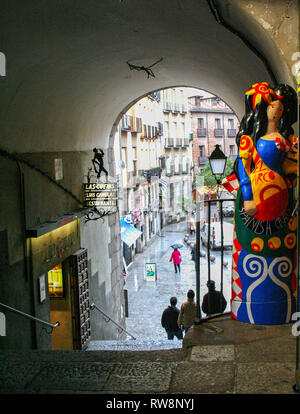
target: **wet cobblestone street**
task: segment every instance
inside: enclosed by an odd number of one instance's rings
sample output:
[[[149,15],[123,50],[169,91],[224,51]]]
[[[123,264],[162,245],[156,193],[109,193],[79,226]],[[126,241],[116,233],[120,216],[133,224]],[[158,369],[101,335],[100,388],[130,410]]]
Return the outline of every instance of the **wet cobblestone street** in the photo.
[[[195,266],[191,258],[191,248],[184,241],[184,237],[187,232],[186,222],[179,222],[163,228],[162,235],[157,237],[141,254],[137,254],[127,273],[125,288],[128,292],[128,302],[129,316],[126,320],[126,330],[140,340],[150,339],[155,342],[166,339],[166,332],[161,326],[161,315],[163,311],[169,304],[170,296],[176,296],[178,300],[177,307],[179,308],[186,299],[186,294],[189,289],[193,289],[196,294],[196,285]],[[225,311],[229,311],[230,293],[231,255],[231,250],[226,250],[224,256],[224,261],[227,262],[227,267],[223,267],[224,274],[223,279],[223,292],[227,302],[227,307]],[[169,262],[172,251],[171,245],[176,242],[184,244],[180,250],[182,260],[180,273],[175,274],[173,263]],[[200,266],[200,304],[203,296],[207,291],[206,285],[208,270],[207,257],[201,257]],[[220,290],[220,252],[214,252],[210,253],[217,259],[211,263],[211,277],[216,283],[216,289]],[[156,282],[144,280],[145,263],[157,263],[157,278]],[[176,337],[172,342],[175,346],[178,341]]]

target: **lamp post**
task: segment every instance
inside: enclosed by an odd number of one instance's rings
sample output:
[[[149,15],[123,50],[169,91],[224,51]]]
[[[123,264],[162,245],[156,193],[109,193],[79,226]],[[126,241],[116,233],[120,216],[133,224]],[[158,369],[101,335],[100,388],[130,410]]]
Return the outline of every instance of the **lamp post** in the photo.
[[[218,189],[221,182],[221,178],[224,174],[227,158],[221,149],[220,145],[217,144],[214,150],[210,156],[209,159],[210,166],[212,173],[214,176],[218,186],[217,189],[217,199],[219,199]],[[219,212],[220,216],[221,238],[221,293],[223,290],[223,259],[224,255],[223,240],[223,218],[222,205],[222,201],[220,201],[220,205]],[[210,221],[209,223],[209,241],[210,239]],[[210,210],[209,211],[209,218],[210,216]],[[210,205],[209,208],[210,209]]]
[[[214,151],[213,151],[208,159],[209,159],[210,166],[212,173],[214,176],[217,183],[217,197],[219,200],[219,186],[221,183],[221,177],[223,176],[227,160],[226,156],[221,149],[220,145],[218,143],[215,147]]]
[[[196,199],[196,252],[195,259],[196,281],[196,294],[197,302],[196,300],[197,309],[197,313],[194,322],[195,326],[201,324],[202,318],[201,314],[200,301],[200,222],[199,195],[196,189],[197,198]],[[220,145],[216,145],[216,147],[209,158],[210,167],[215,178],[219,186],[221,182],[220,178],[224,173],[227,158],[220,148]],[[217,176],[221,176],[218,179]]]
[[[221,177],[224,173],[225,168],[226,164],[227,158],[224,153],[223,153],[219,144],[216,144],[214,150],[208,159],[209,159],[210,166],[212,173],[214,176],[218,185],[221,183]],[[216,176],[220,176],[219,178]]]

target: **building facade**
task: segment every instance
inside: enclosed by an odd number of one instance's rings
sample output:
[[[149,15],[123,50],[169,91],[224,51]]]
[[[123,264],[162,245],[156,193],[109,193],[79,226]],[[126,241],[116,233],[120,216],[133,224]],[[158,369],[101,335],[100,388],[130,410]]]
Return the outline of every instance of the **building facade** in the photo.
[[[234,161],[237,155],[237,148],[235,140],[239,125],[238,118],[227,104],[217,97],[201,91],[201,94],[189,97],[189,109],[191,117],[191,125],[193,136],[193,160],[196,171],[201,171],[205,166],[211,153],[215,149],[215,145],[219,145],[226,156],[229,157]]]
[[[163,139],[165,163],[165,178],[168,184],[168,192],[164,192],[165,222],[170,223],[183,219],[186,215],[186,210],[192,195],[192,179],[191,175],[192,157],[191,127],[190,116],[188,109],[188,94],[189,88],[170,88],[162,91],[163,111]]]
[[[123,255],[126,267],[131,263],[136,253],[141,252],[161,230],[161,220],[159,208],[159,180],[162,174],[161,162],[162,150],[161,140],[162,132],[162,116],[160,92],[156,92],[141,99],[123,115],[116,134],[114,149],[116,164],[116,174],[120,183],[120,196],[119,205],[120,217],[141,231],[140,236],[130,246],[123,242]]]
[[[187,92],[183,89],[173,88],[152,93],[141,99],[135,104],[122,116],[115,138],[114,150],[117,168],[116,174],[120,182],[120,216],[141,231],[140,237],[130,246],[123,242],[123,253],[126,266],[130,264],[134,258],[135,254],[141,252],[162,229],[166,225],[182,219],[186,216],[187,200],[192,199],[192,186],[191,173],[192,149],[190,137],[190,116],[188,112]]]

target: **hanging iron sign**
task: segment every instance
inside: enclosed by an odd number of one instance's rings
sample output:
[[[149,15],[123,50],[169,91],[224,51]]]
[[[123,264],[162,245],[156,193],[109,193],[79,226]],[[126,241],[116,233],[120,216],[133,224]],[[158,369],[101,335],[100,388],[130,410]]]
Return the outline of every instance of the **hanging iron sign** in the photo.
[[[84,201],[85,207],[103,207],[107,206],[112,207],[117,207],[117,201],[118,197],[117,192],[117,182],[110,182],[108,183],[83,183],[83,191]]]
[[[86,222],[92,220],[97,220],[117,211],[118,205],[118,182],[111,180],[108,176],[108,172],[105,168],[103,163],[104,151],[100,149],[93,148],[94,155],[92,162],[95,174],[92,173],[92,168],[88,168],[87,182],[83,183],[83,191],[84,207],[90,209],[85,218]],[[106,174],[105,181],[101,181],[100,177],[102,172]]]

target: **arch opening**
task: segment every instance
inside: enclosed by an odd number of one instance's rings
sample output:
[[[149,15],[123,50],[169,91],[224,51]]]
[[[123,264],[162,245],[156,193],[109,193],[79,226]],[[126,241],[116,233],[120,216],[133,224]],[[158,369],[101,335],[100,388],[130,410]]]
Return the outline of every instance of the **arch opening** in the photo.
[[[187,290],[196,288],[195,264],[191,259],[191,249],[195,241],[195,184],[201,176],[209,175],[205,199],[216,197],[216,184],[209,168],[208,158],[218,143],[228,158],[227,174],[231,172],[237,153],[235,139],[239,126],[239,119],[230,106],[219,97],[203,89],[183,86],[174,86],[154,90],[132,101],[121,111],[112,128],[110,136],[110,150],[114,152],[115,166],[114,173],[122,188],[119,209],[121,222],[125,221],[140,232],[134,242],[127,243],[126,238],[122,239],[122,246],[125,282],[129,312],[126,319],[126,329],[136,337],[151,342],[160,341],[164,336],[164,330],[161,325],[161,314],[168,305],[171,297],[176,295],[179,307],[186,299]],[[231,250],[226,250],[225,255],[225,283],[216,280],[217,289],[223,288],[229,309],[230,300]],[[184,258],[179,273],[174,274],[173,263],[168,262],[172,251],[171,245],[176,242],[182,244],[181,253]],[[202,259],[201,290],[201,303],[206,292],[207,272],[207,257]],[[229,212],[225,220],[232,226],[232,215],[234,200],[223,203]],[[220,220],[218,206],[214,205],[211,213],[215,222]],[[203,203],[201,223],[203,228],[207,218],[208,210]],[[216,261],[215,266],[220,267],[221,253],[217,251],[213,253]],[[156,277],[148,274],[150,264]],[[181,342],[172,342],[176,347]],[[203,244],[203,254],[206,248]]]

